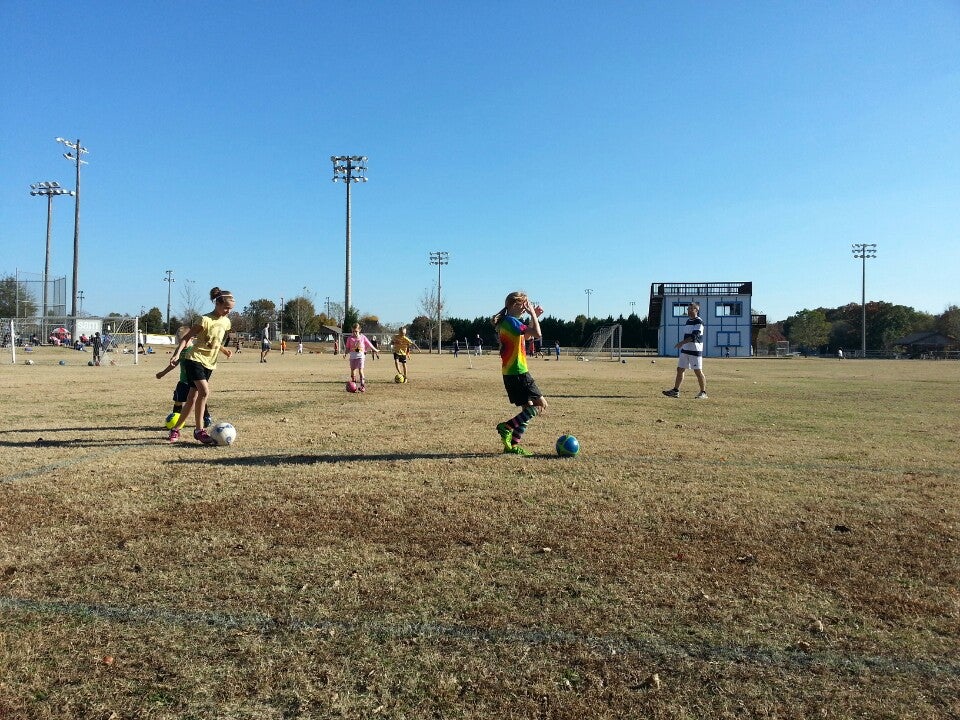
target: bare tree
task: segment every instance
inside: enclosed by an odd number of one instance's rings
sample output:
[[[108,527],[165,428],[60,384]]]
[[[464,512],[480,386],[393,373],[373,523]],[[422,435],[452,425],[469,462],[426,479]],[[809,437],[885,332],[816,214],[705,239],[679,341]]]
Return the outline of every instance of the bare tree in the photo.
[[[428,337],[429,349],[431,353],[434,343],[434,337],[438,313],[442,318],[443,310],[443,303],[441,298],[438,308],[437,288],[435,286],[424,290],[419,300],[419,308],[421,315],[432,319],[433,323],[429,329]]]

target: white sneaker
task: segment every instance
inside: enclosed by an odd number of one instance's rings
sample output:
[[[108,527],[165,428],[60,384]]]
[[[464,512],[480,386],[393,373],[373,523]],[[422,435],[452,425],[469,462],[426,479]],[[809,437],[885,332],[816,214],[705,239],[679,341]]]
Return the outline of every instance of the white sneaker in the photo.
[[[705,391],[700,391],[695,397],[695,399],[708,399],[708,396]]]

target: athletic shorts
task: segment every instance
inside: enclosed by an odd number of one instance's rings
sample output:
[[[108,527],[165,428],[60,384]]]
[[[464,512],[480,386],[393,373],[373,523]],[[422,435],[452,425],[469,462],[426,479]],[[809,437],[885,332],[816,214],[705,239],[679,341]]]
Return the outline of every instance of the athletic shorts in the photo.
[[[349,360],[350,370],[364,370],[364,356],[359,358],[350,358]]]
[[[681,350],[678,360],[678,367],[683,369],[702,370],[702,355],[693,355],[685,353]]]
[[[527,406],[535,399],[544,396],[529,373],[525,373],[520,375],[504,375],[503,378],[504,385],[507,392],[510,403],[519,406]]]
[[[405,364],[407,360],[407,356],[394,353],[394,359],[400,363]]]
[[[187,359],[182,361],[186,376],[191,385],[195,386],[197,381],[208,381],[212,375],[213,370],[206,367],[195,361]]]
[[[190,390],[192,386],[189,382],[179,381],[173,394],[173,401],[177,403],[184,403],[187,399]]]

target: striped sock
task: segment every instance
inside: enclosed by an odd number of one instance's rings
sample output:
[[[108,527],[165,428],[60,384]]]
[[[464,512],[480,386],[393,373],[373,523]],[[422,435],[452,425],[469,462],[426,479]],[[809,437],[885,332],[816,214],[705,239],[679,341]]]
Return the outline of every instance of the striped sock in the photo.
[[[533,406],[526,406],[522,412],[507,422],[507,425],[513,429],[512,442],[513,446],[519,444],[521,438],[525,431],[530,420],[537,416],[538,412],[537,408]]]

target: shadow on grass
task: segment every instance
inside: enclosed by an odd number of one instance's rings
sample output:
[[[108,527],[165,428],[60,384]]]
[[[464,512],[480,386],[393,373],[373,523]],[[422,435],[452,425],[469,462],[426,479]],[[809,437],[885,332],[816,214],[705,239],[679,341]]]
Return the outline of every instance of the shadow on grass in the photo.
[[[0,440],[0,447],[19,448],[47,448],[51,449],[114,446],[142,446],[157,443],[167,444],[166,430],[151,426],[131,427],[79,427],[57,428],[30,428],[0,431],[0,434],[27,433],[31,437],[36,433],[35,439],[14,440],[10,439]],[[63,438],[64,433],[104,431],[102,430],[115,431],[116,435],[106,438],[75,437]]]
[[[568,394],[547,393],[548,399],[562,398],[565,399],[632,399],[636,396],[619,394],[613,395],[588,395],[578,394],[574,395]]]
[[[218,454],[215,458],[191,460],[177,460],[177,462],[214,462],[219,466],[227,465],[256,467],[265,466],[330,464],[352,462],[371,462],[433,460],[472,460],[495,457],[503,453],[428,453],[399,453],[346,454],[342,455],[330,454],[307,455],[303,454],[281,454],[235,457],[224,457]],[[539,460],[562,461],[567,459],[551,455],[534,455],[526,458],[510,457],[504,461],[530,462]]]

